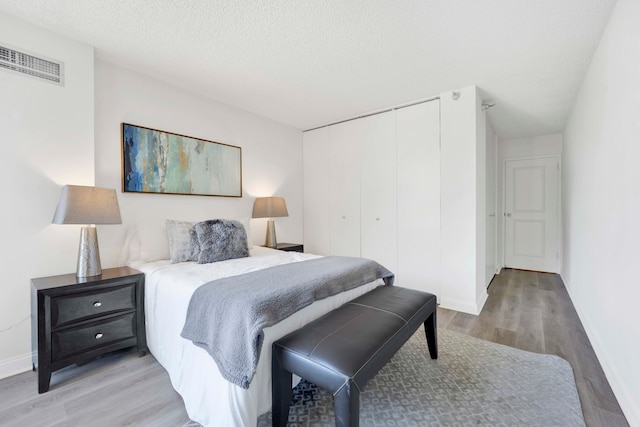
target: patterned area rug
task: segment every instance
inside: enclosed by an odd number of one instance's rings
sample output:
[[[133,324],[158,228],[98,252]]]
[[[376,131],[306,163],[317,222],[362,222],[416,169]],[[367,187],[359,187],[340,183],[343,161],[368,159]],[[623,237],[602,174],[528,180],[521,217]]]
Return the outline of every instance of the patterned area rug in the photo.
[[[477,339],[442,329],[438,329],[439,359],[434,361],[429,356],[423,329],[419,329],[384,368],[369,382],[361,396],[360,425],[368,426],[585,426],[572,369],[568,362],[556,356],[536,354]],[[303,380],[295,389],[289,416],[289,427],[315,426],[334,426],[332,395]],[[271,426],[271,412],[258,417],[258,427]]]

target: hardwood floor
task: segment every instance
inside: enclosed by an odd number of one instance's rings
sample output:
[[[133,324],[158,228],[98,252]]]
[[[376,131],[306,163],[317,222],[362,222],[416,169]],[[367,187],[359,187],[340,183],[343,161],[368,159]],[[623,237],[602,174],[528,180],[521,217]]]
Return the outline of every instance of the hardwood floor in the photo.
[[[37,394],[37,381],[35,372],[26,372],[0,381],[0,426],[48,426],[181,426],[189,422],[182,399],[172,388],[167,374],[151,355],[138,359],[136,351],[126,351],[109,355],[83,366],[66,368],[53,374],[50,392],[41,395]],[[477,316],[442,309],[438,311],[438,326],[476,337],[533,352],[555,354],[569,361],[573,368],[587,426],[629,426],[612,392],[561,280],[558,275],[506,269],[494,279],[489,289],[489,297],[481,314]]]
[[[629,426],[611,389],[560,277],[554,274],[508,269],[503,269],[501,274],[495,276],[488,290],[489,297],[480,315],[476,316],[444,309],[438,309],[438,327],[455,331],[486,340],[533,352],[558,355],[568,361],[572,366],[587,426]]]
[[[136,349],[112,353],[80,367],[71,366],[53,373],[50,392],[38,395],[36,373],[29,371],[0,381],[0,425],[21,427],[52,426],[68,427],[75,426],[107,427],[124,426],[181,426],[189,422],[181,397],[173,390],[167,373],[151,355],[139,358]]]

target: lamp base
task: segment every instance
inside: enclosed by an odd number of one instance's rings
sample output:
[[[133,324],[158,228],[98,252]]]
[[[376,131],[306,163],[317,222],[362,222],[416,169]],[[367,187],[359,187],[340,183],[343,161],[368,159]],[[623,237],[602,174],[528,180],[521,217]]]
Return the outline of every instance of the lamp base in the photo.
[[[267,226],[265,242],[265,246],[271,248],[275,248],[277,245],[276,233],[275,228],[275,223],[273,219],[268,219]]]
[[[101,267],[98,243],[97,230],[95,226],[82,226],[79,246],[77,266],[77,272],[76,276],[80,278],[96,276],[101,275]]]

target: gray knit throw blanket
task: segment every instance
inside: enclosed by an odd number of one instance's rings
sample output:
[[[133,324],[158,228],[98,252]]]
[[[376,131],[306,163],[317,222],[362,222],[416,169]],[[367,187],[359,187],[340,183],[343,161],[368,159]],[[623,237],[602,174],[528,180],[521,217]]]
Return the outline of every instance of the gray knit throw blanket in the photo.
[[[181,336],[206,350],[211,355],[225,379],[245,389],[249,388],[256,369],[263,340],[263,329],[275,324],[314,302],[382,278],[387,285],[393,285],[394,274],[374,261],[360,258],[330,256],[266,268],[262,270],[216,280],[205,284],[196,289],[191,298],[184,327]]]

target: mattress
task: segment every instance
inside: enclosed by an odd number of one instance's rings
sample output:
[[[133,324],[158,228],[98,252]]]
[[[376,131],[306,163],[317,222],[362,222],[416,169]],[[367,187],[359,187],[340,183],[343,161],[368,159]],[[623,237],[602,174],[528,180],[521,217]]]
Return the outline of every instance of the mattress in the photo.
[[[212,280],[267,268],[273,266],[315,258],[317,255],[278,251],[261,247],[252,247],[250,251],[250,257],[230,260],[209,264],[199,264],[192,262],[171,264],[169,260],[150,262],[133,261],[128,265],[145,273],[145,309],[147,342],[150,351],[169,374],[173,387],[183,398],[189,417],[205,426],[255,426],[259,415],[271,409],[271,346],[274,341],[347,302],[382,284],[382,279],[313,303],[280,322],[264,330],[264,340],[256,373],[248,389],[244,389],[225,380],[221,375],[216,364],[206,351],[180,336],[185,319],[190,298],[197,287]]]

